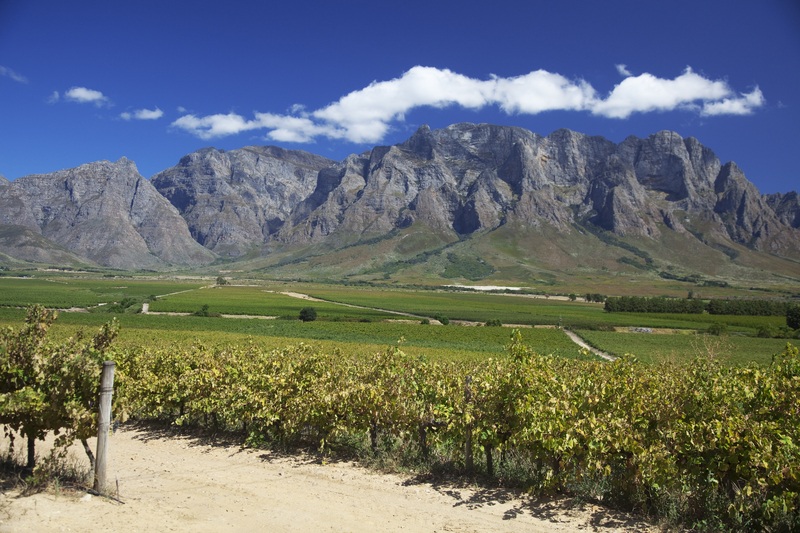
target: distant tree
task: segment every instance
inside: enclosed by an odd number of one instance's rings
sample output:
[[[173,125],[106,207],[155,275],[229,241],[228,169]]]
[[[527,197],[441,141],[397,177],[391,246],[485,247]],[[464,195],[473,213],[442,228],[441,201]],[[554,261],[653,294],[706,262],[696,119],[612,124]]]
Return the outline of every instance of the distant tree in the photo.
[[[708,327],[708,333],[714,335],[720,336],[728,334],[728,329],[727,325],[723,323],[715,322]]]
[[[492,319],[489,319],[485,324],[486,327],[502,327],[502,323],[500,319],[496,318]]]
[[[449,324],[449,318],[445,316],[442,314],[437,314],[434,318],[439,321],[442,325],[446,325],[445,326]]]
[[[304,322],[314,321],[317,317],[317,311],[312,307],[305,307],[301,309],[299,316],[300,320]]]
[[[574,293],[570,293],[568,296],[569,300],[571,301],[575,301],[577,299],[577,295]]]
[[[800,329],[800,305],[788,305],[786,313],[786,320],[787,326],[793,329]]]
[[[218,276],[216,280],[216,285],[224,285],[228,284],[227,280],[223,277],[222,276]]]

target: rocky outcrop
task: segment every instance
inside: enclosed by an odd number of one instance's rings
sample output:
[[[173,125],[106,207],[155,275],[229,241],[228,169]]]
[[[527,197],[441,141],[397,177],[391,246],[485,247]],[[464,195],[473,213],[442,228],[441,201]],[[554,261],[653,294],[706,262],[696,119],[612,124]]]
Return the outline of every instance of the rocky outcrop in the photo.
[[[733,163],[723,166],[715,154],[692,137],[684,139],[674,132],[663,131],[642,139],[630,137],[618,145],[605,139],[561,129],[545,137],[520,128],[489,125],[457,124],[434,132],[424,125],[408,140],[393,147],[379,147],[320,171],[316,190],[300,203],[273,239],[295,243],[318,242],[334,234],[343,242],[355,242],[360,234],[381,234],[419,221],[436,230],[462,235],[496,228],[512,219],[533,226],[548,224],[569,233],[577,222],[588,221],[615,234],[659,238],[663,228],[687,234],[676,211],[710,218],[721,236],[754,248],[779,253],[798,249],[800,234],[787,221],[797,219],[791,199],[771,201],[776,205],[783,205],[780,217]]]
[[[95,263],[70,251],[63,247],[45,238],[39,233],[24,226],[0,224],[0,258],[4,255],[11,260],[23,261],[53,265],[75,267],[92,266],[97,267]]]
[[[185,222],[174,207],[144,178],[139,174],[134,163],[123,158],[116,162],[101,161],[49,174],[24,176],[0,188],[0,223],[24,226],[72,252],[101,265],[127,269],[158,268],[171,264],[196,265],[210,262],[215,257],[192,239]]]
[[[206,147],[184,157],[176,166],[156,174],[151,180],[156,189],[175,206],[186,221],[194,239],[207,248],[221,255],[240,256],[266,241],[270,235],[279,230],[296,205],[310,195],[316,188],[318,170],[333,165],[334,161],[302,151],[284,149],[272,146],[251,146],[229,152]]]
[[[800,198],[796,192],[762,196],[733,162],[723,165],[713,152],[696,140],[663,130],[644,139],[631,136],[620,143],[563,129],[544,137],[521,128],[464,123],[437,130],[422,126],[407,141],[393,146],[380,146],[337,162],[302,151],[255,145],[230,152],[206,147],[182,158],[178,164],[145,181],[126,158],[114,163],[104,161],[45,175],[27,176],[12,182],[0,177],[0,225],[23,227],[54,244],[97,264],[128,268],[160,268],[170,264],[195,265],[210,262],[216,254],[240,257],[263,245],[326,243],[330,250],[417,225],[437,235],[440,242],[451,242],[462,236],[492,230],[512,222],[526,228],[550,226],[562,232],[584,231],[590,223],[618,235],[658,239],[670,230],[719,248],[729,241],[774,254],[800,259]],[[7,233],[26,246],[47,247],[31,235],[12,228]]]
[[[772,209],[780,221],[785,225],[795,228],[800,228],[800,193],[793,191],[785,194],[779,193],[764,195],[763,198]]]

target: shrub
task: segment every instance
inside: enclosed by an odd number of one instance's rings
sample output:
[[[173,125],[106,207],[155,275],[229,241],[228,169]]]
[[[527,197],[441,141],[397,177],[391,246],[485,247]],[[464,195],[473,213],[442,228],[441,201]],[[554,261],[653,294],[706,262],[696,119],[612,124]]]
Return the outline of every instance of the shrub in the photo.
[[[728,333],[728,328],[726,324],[715,322],[708,327],[708,333],[714,335],[721,336],[719,335],[724,335]]]
[[[793,329],[800,329],[800,305],[791,305],[787,307],[786,318],[786,322],[787,326]]]
[[[486,327],[502,327],[502,323],[499,319],[495,318],[487,321],[485,324]]]
[[[430,320],[427,318],[423,318],[425,319],[420,320],[420,324],[424,325],[428,325],[430,324]]]
[[[304,322],[314,321],[317,317],[317,311],[312,307],[305,307],[300,310],[299,319]]]
[[[195,312],[192,316],[205,317],[221,317],[221,314],[217,312],[213,312],[209,311],[209,304],[204,304],[201,309]]]
[[[757,328],[757,334],[756,332],[757,337],[762,338],[771,338],[775,335],[776,331],[774,327],[770,324],[768,325],[762,325]]]
[[[442,325],[446,325],[445,326],[449,324],[449,318],[445,316],[442,314],[437,314],[434,318],[439,321]]]

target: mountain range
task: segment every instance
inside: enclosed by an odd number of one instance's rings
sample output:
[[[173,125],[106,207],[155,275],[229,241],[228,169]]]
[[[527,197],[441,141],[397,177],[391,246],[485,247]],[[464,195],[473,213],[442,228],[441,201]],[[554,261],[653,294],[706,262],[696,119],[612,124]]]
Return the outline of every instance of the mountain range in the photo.
[[[498,279],[537,279],[563,269],[661,272],[676,276],[694,272],[710,275],[756,276],[759,269],[800,279],[800,196],[797,192],[761,194],[734,162],[723,163],[695,138],[663,130],[644,139],[632,136],[617,144],[606,139],[561,129],[545,137],[518,127],[461,123],[437,130],[422,125],[407,141],[393,146],[380,146],[337,162],[308,152],[268,146],[251,146],[229,151],[207,147],[185,156],[176,165],[145,180],[130,160],[94,162],[48,174],[24,176],[11,182],[0,176],[0,260],[74,266],[85,265],[131,269],[182,269],[233,263],[245,269],[303,270],[336,275],[396,274],[409,269],[423,276],[478,271]]]

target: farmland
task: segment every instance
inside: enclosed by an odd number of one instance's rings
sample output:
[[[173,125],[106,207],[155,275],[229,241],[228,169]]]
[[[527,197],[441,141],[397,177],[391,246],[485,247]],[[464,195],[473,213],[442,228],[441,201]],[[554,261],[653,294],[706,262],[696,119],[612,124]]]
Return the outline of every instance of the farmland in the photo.
[[[99,367],[107,357],[117,362],[115,415],[239,434],[248,446],[314,447],[326,453],[356,454],[379,462],[383,456],[428,473],[448,469],[523,486],[533,494],[576,493],[648,513],[654,501],[659,509],[676,508],[679,520],[714,520],[735,529],[745,522],[771,526],[794,521],[796,466],[798,353],[782,340],[753,338],[752,330],[777,318],[606,313],[596,304],[505,295],[409,290],[343,290],[322,285],[266,283],[260,285],[211,287],[203,283],[173,284],[134,280],[52,280],[0,280],[8,301],[92,307],[91,312],[62,312],[51,329],[47,345],[38,341],[53,317],[40,306],[30,310],[29,328],[18,329],[27,311],[17,306],[0,307],[0,324],[16,328],[3,330],[6,355],[31,346],[50,365],[38,384],[49,404],[20,390],[21,410],[6,410],[7,419],[30,427],[46,419],[26,414],[46,408],[59,427],[90,434],[96,420],[61,406],[65,397],[86,411],[94,400],[81,399],[68,386],[72,379],[52,379],[48,376],[99,376]],[[605,352],[637,354],[611,363],[586,355],[557,327],[467,327],[454,320],[530,325],[559,321]],[[396,312],[451,319],[449,326],[418,319],[398,321]],[[714,322],[730,326],[731,336],[711,336],[702,331]],[[628,333],[627,326],[660,327],[668,333]],[[301,308],[315,306],[317,320],[301,321]],[[116,342],[113,324],[88,337],[113,317],[122,329]],[[141,312],[141,305],[121,305],[120,301],[148,302],[154,314]],[[10,377],[27,370],[10,356]],[[192,314],[200,308],[211,309],[216,316]],[[325,299],[312,302],[301,294]],[[97,391],[96,383],[80,390]]]
[[[705,335],[683,334],[654,334],[619,332],[590,331],[578,331],[580,336],[592,346],[612,355],[621,356],[628,354],[634,355],[642,362],[653,364],[688,360],[695,356],[713,353],[725,364],[734,365],[745,365],[751,362],[767,365],[771,362],[773,354],[782,352],[786,347],[787,339],[767,339],[739,336],[732,336],[723,338]],[[790,340],[793,344],[798,341]]]
[[[0,278],[0,306],[23,307],[33,303],[38,303],[49,307],[62,308],[95,306],[99,304],[120,300],[126,296],[145,297],[152,295],[161,295],[202,287],[201,283],[185,283],[150,281],[88,279],[59,276],[41,279]]]
[[[18,325],[24,318],[22,307],[36,302],[54,308],[91,307],[132,297],[142,300],[163,296],[150,302],[151,313],[192,313],[207,305],[210,311],[230,315],[278,318],[270,320],[242,318],[213,318],[126,313],[116,315],[122,327],[119,342],[122,346],[166,346],[174,344],[240,345],[249,341],[264,349],[278,349],[301,342],[314,343],[326,349],[336,348],[350,354],[369,354],[401,341],[408,354],[446,360],[472,360],[501,356],[510,336],[510,328],[470,327],[424,325],[397,312],[432,318],[443,314],[453,321],[485,322],[493,319],[504,324],[564,326],[575,330],[593,346],[614,355],[635,354],[643,362],[690,359],[712,348],[693,333],[706,330],[713,323],[726,324],[732,336],[715,348],[729,364],[766,363],[785,346],[785,340],[752,338],[758,326],[786,324],[784,317],[757,317],[698,314],[606,313],[601,304],[531,297],[525,295],[401,289],[348,288],[321,284],[262,282],[238,286],[214,286],[211,281],[194,280],[187,282],[131,279],[95,279],[73,276],[60,276],[47,279],[0,278],[0,305],[20,309],[0,308],[0,325]],[[538,353],[567,357],[580,357],[580,350],[558,329],[523,328],[523,341]],[[53,330],[53,335],[66,337],[82,329],[94,329],[109,320],[109,313],[62,313]],[[664,328],[686,334],[650,335],[605,331],[618,327]],[[302,307],[313,306],[319,315],[317,321],[304,323],[296,319]],[[325,301],[309,301],[285,295],[293,290]],[[404,318],[406,323],[392,322]]]

